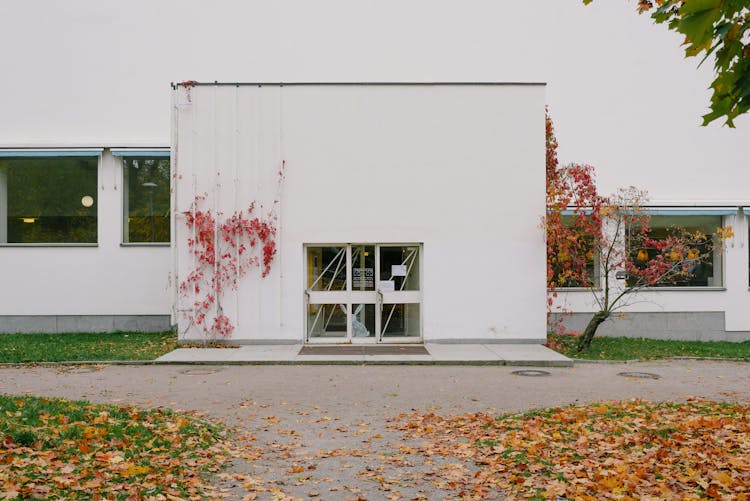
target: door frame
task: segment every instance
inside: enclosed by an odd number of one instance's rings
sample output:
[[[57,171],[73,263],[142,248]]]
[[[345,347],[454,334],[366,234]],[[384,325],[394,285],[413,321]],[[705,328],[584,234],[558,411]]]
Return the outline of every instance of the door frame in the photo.
[[[304,325],[303,342],[309,344],[423,344],[423,258],[423,244],[411,242],[405,243],[394,242],[382,243],[340,242],[338,243],[303,243],[304,270],[303,277],[303,309]],[[380,286],[380,251],[381,247],[416,247],[418,253],[416,257],[419,289],[415,291],[381,291]],[[308,249],[317,247],[345,247],[346,257],[346,290],[330,291],[313,291],[308,289],[311,274]],[[346,309],[346,334],[342,337],[310,337],[309,332],[310,306],[318,304],[344,305]],[[383,336],[382,327],[384,312],[388,304],[419,304],[419,336]],[[370,291],[353,290],[353,282],[352,249],[361,246],[374,246],[374,290]],[[352,309],[359,304],[373,304],[375,308],[375,337],[353,337],[352,320]],[[323,262],[319,265],[323,269]]]

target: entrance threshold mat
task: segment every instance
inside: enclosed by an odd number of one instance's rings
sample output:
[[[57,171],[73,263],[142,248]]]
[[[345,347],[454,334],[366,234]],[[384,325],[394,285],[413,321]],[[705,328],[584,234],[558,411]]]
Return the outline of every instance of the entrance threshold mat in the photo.
[[[299,355],[392,355],[430,355],[424,346],[420,345],[379,345],[375,346],[369,345],[326,345],[312,346],[308,345],[301,348]]]

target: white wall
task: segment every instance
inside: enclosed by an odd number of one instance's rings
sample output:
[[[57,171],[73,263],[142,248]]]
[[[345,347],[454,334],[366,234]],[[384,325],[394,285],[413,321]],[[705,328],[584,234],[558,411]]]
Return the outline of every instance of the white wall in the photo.
[[[258,198],[269,208],[275,195],[278,166],[287,163],[279,207],[280,220],[279,257],[267,279],[259,279],[257,272],[242,281],[237,295],[228,294],[223,309],[238,324],[234,339],[303,339],[305,285],[303,243],[423,243],[423,314],[425,339],[541,339],[544,335],[544,246],[538,218],[544,209],[543,86],[331,86],[201,86],[190,89],[190,103],[183,88],[176,89],[177,130],[175,154],[177,213],[188,210],[195,194],[208,193],[207,206],[230,212]],[[193,265],[186,247],[187,233],[178,216],[176,243],[180,281]],[[189,308],[193,300],[182,297],[179,309]],[[181,317],[180,332],[184,331],[185,320]]]
[[[684,60],[679,36],[635,13],[637,1],[599,0],[585,7],[580,0],[534,0],[528,1],[477,0],[466,3],[449,0],[320,0],[312,3],[304,0],[226,0],[208,3],[198,0],[135,0],[119,3],[91,0],[5,0],[0,3],[0,18],[9,20],[0,33],[4,70],[0,85],[0,144],[5,145],[68,143],[95,145],[121,143],[165,145],[169,143],[169,82],[176,81],[533,81],[548,82],[547,100],[558,129],[561,160],[594,163],[603,193],[621,186],[635,185],[649,190],[654,199],[745,199],[750,172],[745,146],[750,122],[746,116],[737,121],[738,129],[698,126],[709,101],[710,62],[697,70],[697,59]]]
[[[169,247],[122,247],[122,173],[120,161],[106,152],[99,162],[97,208],[98,245],[94,247],[67,246],[63,247],[27,246],[0,247],[0,315],[164,315],[170,312],[169,260],[170,252]]]

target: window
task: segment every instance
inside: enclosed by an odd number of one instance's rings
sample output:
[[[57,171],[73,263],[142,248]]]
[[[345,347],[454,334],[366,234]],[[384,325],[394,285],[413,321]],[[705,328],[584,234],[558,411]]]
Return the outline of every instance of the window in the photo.
[[[17,244],[97,244],[97,173],[100,150],[75,152],[66,151],[22,152],[0,151],[0,243]]]
[[[681,274],[671,279],[658,282],[654,287],[683,287],[687,286],[704,287],[722,287],[722,256],[721,247],[714,236],[718,228],[722,227],[722,216],[716,215],[652,215],[650,219],[648,236],[655,240],[664,240],[669,236],[687,232],[694,234],[699,233],[705,236],[689,243],[688,255],[683,256],[672,253],[667,255],[667,259],[677,261],[687,265],[687,273]],[[630,249],[636,266],[640,262],[645,263],[654,258],[658,253],[654,248],[636,246]],[[691,256],[709,256],[705,259],[693,258],[691,263]]]
[[[168,243],[170,239],[170,160],[168,154],[159,156],[123,156],[124,194],[123,200],[124,206],[123,243]]]

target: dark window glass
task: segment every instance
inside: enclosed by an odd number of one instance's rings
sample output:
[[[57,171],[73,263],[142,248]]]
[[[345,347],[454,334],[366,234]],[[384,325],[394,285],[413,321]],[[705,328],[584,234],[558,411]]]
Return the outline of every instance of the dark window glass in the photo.
[[[564,288],[587,287],[599,287],[599,254],[593,237],[580,230],[575,237],[575,241],[568,244],[569,249],[578,255],[571,256],[558,254],[552,263],[553,279],[557,287]],[[562,221],[564,228],[574,228],[575,216],[569,215],[562,215]],[[579,268],[585,265],[585,269]]]
[[[5,222],[5,228],[0,228],[0,240],[9,243],[97,243],[97,177],[98,157],[45,157],[41,158],[10,158],[0,159],[0,196],[0,205],[5,200],[5,207],[0,207],[0,215],[5,208],[5,221],[0,221],[0,226]]]
[[[151,242],[170,242],[170,158],[163,158],[123,158],[125,183],[124,208],[125,219],[123,240],[128,243]]]
[[[666,260],[675,262],[681,265],[687,265],[687,273],[660,282],[654,287],[705,286],[722,286],[722,256],[721,247],[714,240],[713,235],[722,224],[722,216],[684,216],[652,216],[650,219],[648,237],[657,240],[663,240],[672,235],[680,235],[683,231],[704,236],[690,243],[688,255],[668,255]],[[636,266],[645,267],[648,261],[656,257],[658,253],[655,249],[644,246],[634,245],[630,242],[630,251]],[[707,259],[691,259],[689,254],[693,253],[697,256],[711,256]],[[632,284],[632,279],[628,279],[628,285]]]

